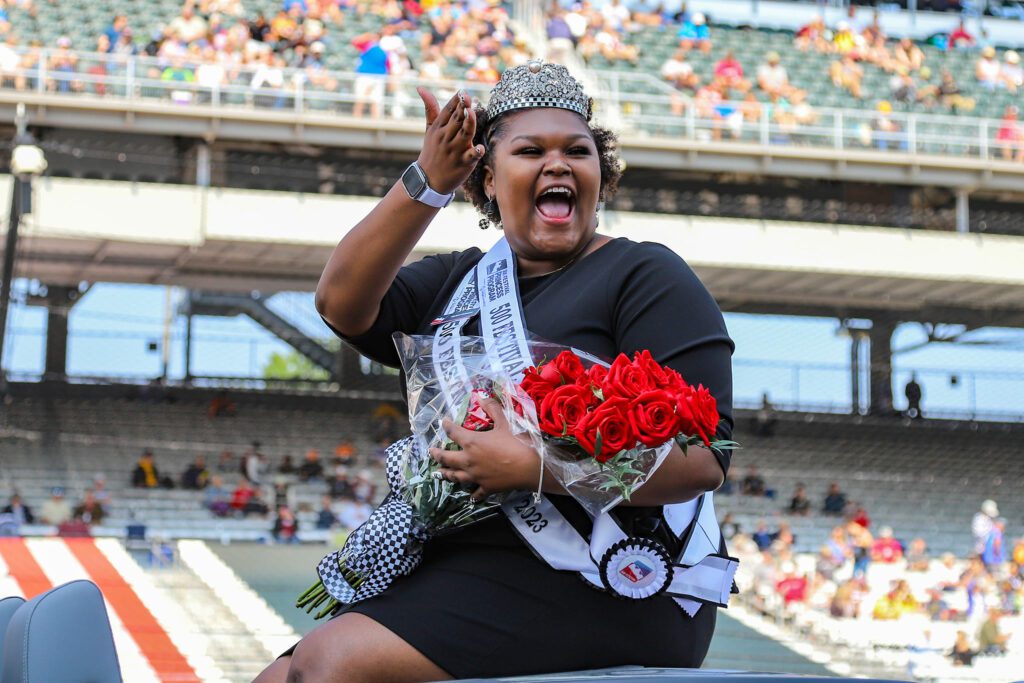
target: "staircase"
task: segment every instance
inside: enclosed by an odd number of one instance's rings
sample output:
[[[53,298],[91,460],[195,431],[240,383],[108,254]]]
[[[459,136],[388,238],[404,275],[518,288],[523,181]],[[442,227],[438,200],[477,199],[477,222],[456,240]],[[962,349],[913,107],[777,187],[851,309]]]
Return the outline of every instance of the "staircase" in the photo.
[[[337,354],[310,337],[295,325],[271,309],[259,294],[216,293],[198,290],[191,290],[181,312],[187,314],[231,317],[244,314],[263,327],[333,376],[337,374]]]

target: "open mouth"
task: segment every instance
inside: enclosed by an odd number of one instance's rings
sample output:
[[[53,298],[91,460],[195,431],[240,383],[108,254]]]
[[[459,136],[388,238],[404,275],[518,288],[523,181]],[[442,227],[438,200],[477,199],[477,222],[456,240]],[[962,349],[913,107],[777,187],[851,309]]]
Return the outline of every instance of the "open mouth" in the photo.
[[[546,222],[557,224],[564,224],[570,221],[573,217],[575,205],[575,195],[571,188],[564,186],[554,186],[546,189],[537,197],[536,204],[537,211]]]

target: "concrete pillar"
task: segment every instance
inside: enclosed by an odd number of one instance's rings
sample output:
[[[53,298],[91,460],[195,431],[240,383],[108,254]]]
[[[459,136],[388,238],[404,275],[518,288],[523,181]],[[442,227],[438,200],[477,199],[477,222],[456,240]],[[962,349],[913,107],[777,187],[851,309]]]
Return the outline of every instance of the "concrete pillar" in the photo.
[[[851,413],[855,415],[860,413],[861,393],[860,351],[862,344],[862,336],[857,330],[850,330],[851,347],[850,352],[851,407]]]
[[[46,299],[47,315],[47,326],[45,352],[44,379],[48,381],[64,381],[67,376],[66,368],[68,339],[68,320],[71,307],[78,300],[80,293],[76,288],[48,285]]]
[[[956,231],[959,233],[967,233],[970,231],[969,192],[965,189],[956,189],[956,196],[955,214],[956,222]]]
[[[896,326],[896,322],[884,320],[874,320],[868,335],[870,342],[870,395],[869,414],[880,416],[893,416],[892,363],[891,339]]]

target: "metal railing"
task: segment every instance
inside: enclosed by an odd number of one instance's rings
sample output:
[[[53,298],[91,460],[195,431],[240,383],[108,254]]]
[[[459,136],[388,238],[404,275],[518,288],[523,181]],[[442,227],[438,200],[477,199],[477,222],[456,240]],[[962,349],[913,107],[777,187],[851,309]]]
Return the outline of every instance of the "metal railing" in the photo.
[[[22,52],[21,67],[0,73],[0,90],[125,102],[126,106],[159,104],[170,108],[201,107],[213,110],[264,110],[294,117],[339,115],[421,120],[423,107],[415,88],[422,85],[432,90],[442,102],[461,87],[476,99],[485,101],[491,85],[458,80],[428,81],[413,77],[371,76],[348,72],[270,67],[220,67],[141,56],[136,57],[35,49]],[[905,154],[937,154],[988,160],[1020,159],[1024,154],[1024,144],[999,133],[1007,124],[999,119],[903,112],[881,113],[876,111],[765,103],[722,102],[706,105],[651,75],[594,71],[599,88],[595,98],[597,119],[614,122],[619,133],[712,142],[731,141],[763,146],[783,146],[840,150],[871,150]]]

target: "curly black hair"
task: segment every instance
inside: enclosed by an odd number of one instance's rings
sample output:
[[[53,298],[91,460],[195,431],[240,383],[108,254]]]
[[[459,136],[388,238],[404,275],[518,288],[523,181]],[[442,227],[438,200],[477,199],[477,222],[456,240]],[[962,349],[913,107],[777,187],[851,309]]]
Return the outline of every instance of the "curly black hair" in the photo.
[[[484,189],[484,167],[493,162],[493,142],[505,135],[508,117],[499,115],[494,122],[490,120],[484,108],[477,106],[475,110],[476,118],[476,130],[473,141],[474,146],[483,145],[485,150],[484,154],[462,186],[463,193],[476,209],[493,222],[500,222],[500,215],[489,215],[483,210],[487,199]],[[622,172],[618,151],[616,134],[605,128],[590,123],[589,127],[598,153],[601,174],[600,201],[608,201],[615,195]]]

